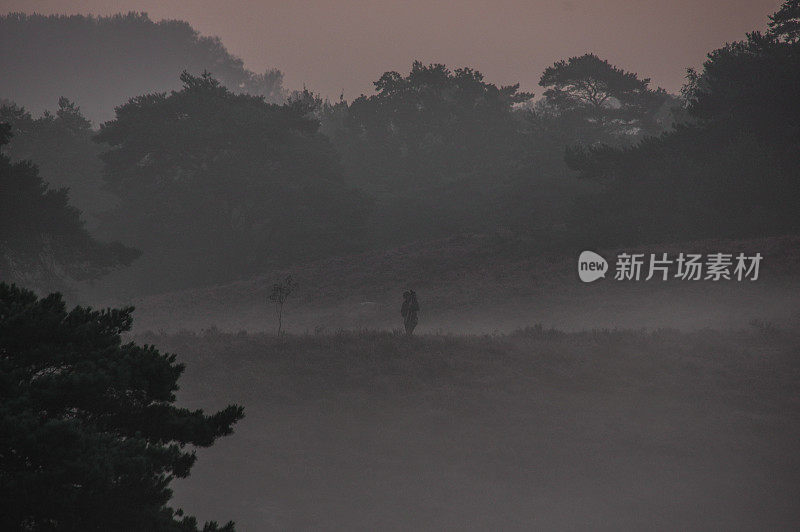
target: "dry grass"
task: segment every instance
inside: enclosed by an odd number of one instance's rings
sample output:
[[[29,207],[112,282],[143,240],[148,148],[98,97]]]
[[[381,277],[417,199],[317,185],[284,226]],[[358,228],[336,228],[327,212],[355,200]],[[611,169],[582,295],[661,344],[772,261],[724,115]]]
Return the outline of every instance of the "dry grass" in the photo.
[[[204,451],[191,479],[178,485],[177,500],[199,516],[232,516],[247,530],[324,529],[328,530],[653,529],[793,529],[800,520],[800,458],[795,451],[800,432],[800,335],[762,322],[740,331],[600,330],[569,333],[537,326],[506,335],[426,335],[410,338],[393,332],[361,331],[285,336],[218,332],[141,335],[138,339],[178,353],[187,366],[180,398],[187,405],[212,408],[233,401],[245,404],[247,416],[233,436]]]
[[[492,236],[471,236],[417,244],[383,252],[373,252],[315,262],[226,285],[153,296],[132,302],[138,309],[135,325],[138,331],[191,329],[198,330],[215,325],[224,330],[273,331],[277,322],[267,296],[273,283],[291,273],[300,286],[286,304],[286,327],[296,334],[304,331],[372,328],[389,329],[400,326],[399,310],[402,288],[412,286],[421,297],[420,332],[435,332],[439,330],[468,333],[508,332],[536,321],[568,331],[596,327],[638,327],[717,328],[742,327],[755,318],[785,324],[800,320],[800,301],[795,295],[800,287],[800,236],[740,241],[703,241],[638,249],[634,251],[762,253],[764,257],[761,279],[755,283],[668,282],[632,283],[602,281],[586,286],[577,279],[576,262],[578,253],[554,255],[537,250],[535,243]],[[605,250],[605,257],[613,258],[618,250]]]

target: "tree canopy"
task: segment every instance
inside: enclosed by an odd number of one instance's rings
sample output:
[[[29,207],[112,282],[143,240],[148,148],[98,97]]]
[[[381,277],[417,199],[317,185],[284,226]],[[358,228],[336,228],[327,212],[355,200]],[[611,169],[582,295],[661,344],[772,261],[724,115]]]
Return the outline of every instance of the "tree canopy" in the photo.
[[[800,37],[800,0],[787,0],[781,6],[778,11],[769,16],[769,31],[770,35],[776,38],[791,42],[797,41]]]
[[[349,104],[343,101],[322,108],[323,131],[330,136],[342,156],[349,182],[376,197],[376,217],[370,225],[374,242],[394,244],[458,233],[490,231],[519,218],[529,218],[530,205],[526,205],[523,212],[506,200],[515,197],[514,187],[529,159],[526,150],[528,139],[524,130],[528,127],[518,109],[534,97],[520,90],[519,85],[498,86],[485,80],[483,74],[469,67],[451,69],[442,64],[424,64],[415,60],[407,76],[393,71],[384,73],[375,83],[375,94],[361,96]]]
[[[773,235],[800,230],[800,212],[797,208],[800,189],[800,42],[755,32],[748,35],[746,40],[732,43],[709,53],[701,72],[690,71],[684,93],[690,121],[661,137],[648,139],[633,148],[617,149],[602,146],[568,153],[569,162],[585,176],[602,184],[602,193],[585,199],[576,210],[581,221],[577,224],[588,238],[610,244],[712,237],[737,237]]]
[[[230,54],[218,37],[201,36],[188,22],[176,20],[152,21],[146,13],[130,12],[111,16],[53,15],[11,13],[0,16],[0,71],[15,74],[0,76],[0,94],[40,114],[60,96],[66,96],[82,105],[87,116],[96,123],[111,118],[114,107],[132,95],[180,88],[175,74],[185,69],[195,72],[213,69],[219,80],[233,91],[265,96],[269,102],[282,103],[288,94],[282,85],[283,73],[273,68],[259,74],[246,69],[241,59]]]
[[[748,35],[746,40],[731,43],[709,53],[700,74],[690,69],[688,75],[688,85],[684,91],[690,115],[709,126],[713,125],[734,132],[738,131],[755,133],[779,145],[791,145],[800,135],[800,107],[798,103],[798,88],[800,84],[800,73],[797,68],[800,58],[800,44],[796,41],[782,41],[775,35],[755,32]]]
[[[35,119],[28,110],[12,102],[0,103],[0,121],[11,125],[13,136],[4,148],[11,161],[33,160],[52,188],[69,188],[70,203],[81,210],[89,228],[93,232],[100,228],[100,221],[104,214],[116,205],[116,197],[104,189],[101,173],[102,164],[98,157],[103,148],[91,139],[95,133],[90,122],[83,114],[79,106],[65,97],[60,97],[55,112],[46,111]]]
[[[628,72],[591,53],[557,62],[543,71],[539,84],[547,89],[544,94],[546,103],[558,111],[560,120],[575,122],[575,137],[584,144],[592,144],[596,142],[610,142],[626,136],[636,136],[640,133],[651,134],[658,132],[663,127],[658,123],[660,111],[669,98],[664,89],[650,89],[650,78],[641,79],[633,72]]]
[[[280,105],[267,103],[263,97],[232,93],[208,73],[198,76],[183,72],[181,91],[141,95],[118,107],[115,119],[102,125],[95,139],[110,146],[101,154],[107,186],[120,197],[116,234],[124,235],[150,255],[152,267],[171,272],[170,282],[209,282],[229,280],[233,276],[255,272],[285,260],[304,259],[355,248],[368,206],[363,196],[344,185],[338,157],[332,145],[318,130],[319,124],[303,98]]]
[[[469,175],[478,174],[495,165],[502,155],[508,155],[514,144],[507,143],[519,127],[513,115],[513,106],[529,101],[534,95],[519,91],[519,84],[499,87],[485,81],[482,73],[467,67],[451,70],[442,64],[425,65],[415,60],[408,75],[403,76],[397,72],[386,72],[375,82],[376,94],[357,98],[347,109],[345,124],[347,132],[339,146],[345,147],[347,141],[354,143],[358,156],[351,155],[349,160],[359,182],[391,190],[404,191],[455,181]]]
[[[70,187],[71,200],[88,215],[92,235],[131,243],[145,251],[145,257],[114,279],[127,288],[154,292],[238,279],[294,262],[464,233],[533,232],[543,245],[570,242],[579,235],[604,235],[611,242],[637,242],[705,236],[772,233],[795,228],[791,198],[795,191],[800,115],[797,104],[799,0],[787,0],[769,19],[769,30],[712,51],[700,72],[690,71],[682,100],[650,85],[650,80],[590,53],[557,61],[541,73],[542,98],[536,101],[517,84],[504,86],[489,82],[478,69],[414,62],[408,72],[387,71],[374,82],[375,93],[331,103],[308,91],[272,97],[266,87],[280,88],[280,71],[270,71],[260,76],[248,71],[215,40],[199,36],[188,24],[171,21],[155,23],[140,13],[101,18],[10,15],[0,20],[0,36],[18,47],[24,27],[52,29],[55,35],[82,34],[80,41],[115,42],[117,31],[147,42],[143,53],[167,55],[166,68],[184,52],[193,58],[189,66],[214,63],[215,75],[170,74],[169,84],[151,85],[116,108],[115,119],[103,124],[96,136],[78,106],[62,97],[57,111],[33,119],[27,109],[11,104],[0,107],[0,119],[12,123],[15,138],[6,149],[13,163],[33,158],[53,185]],[[181,54],[169,52],[177,41],[186,45]],[[152,93],[173,84],[176,90]]]
[[[243,416],[243,408],[234,404],[209,416],[201,410],[189,410],[175,405],[178,380],[184,369],[174,355],[160,353],[155,347],[123,343],[120,335],[131,328],[133,308],[98,310],[78,306],[68,311],[59,293],[40,298],[27,290],[0,282],[0,529],[22,530],[197,531],[196,521],[167,506],[172,493],[168,485],[175,478],[186,478],[197,457],[187,446],[208,447],[219,437],[231,434],[233,424]],[[213,522],[202,530],[219,530]],[[233,530],[232,523],[221,530]]]
[[[0,153],[0,236],[0,274],[4,280],[22,281],[41,290],[60,289],[72,280],[96,279],[119,267],[129,265],[139,255],[138,251],[116,242],[105,243],[95,240],[86,229],[79,210],[70,204],[67,188],[51,189],[43,180],[33,162],[27,160],[14,163],[5,154]],[[0,147],[7,144],[12,135],[10,124],[0,124]]]
[[[650,89],[650,78],[640,79],[636,73],[625,71],[591,53],[559,61],[543,71],[539,84],[547,89],[544,94],[547,104],[558,110],[560,120],[575,122],[575,136],[583,143],[608,142],[622,136],[635,136],[641,132],[649,135],[659,131],[658,113],[669,99],[664,89]]]

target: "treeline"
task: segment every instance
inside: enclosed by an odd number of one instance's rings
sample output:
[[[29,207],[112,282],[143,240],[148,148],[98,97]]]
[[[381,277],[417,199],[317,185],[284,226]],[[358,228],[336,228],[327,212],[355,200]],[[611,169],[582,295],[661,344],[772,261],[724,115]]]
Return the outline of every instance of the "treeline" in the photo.
[[[541,74],[539,99],[515,86],[496,86],[472,69],[414,62],[409,73],[387,72],[375,82],[375,94],[330,103],[307,91],[297,92],[279,104],[262,95],[229,89],[223,75],[182,73],[177,91],[142,93],[116,108],[115,118],[93,131],[75,104],[61,98],[57,112],[37,118],[13,103],[0,107],[0,122],[10,122],[14,136],[5,150],[14,161],[33,159],[56,186],[70,186],[73,202],[88,213],[94,236],[136,247],[144,253],[116,282],[137,293],[228,281],[283,264],[461,233],[497,233],[549,249],[626,245],[711,237],[749,237],[798,231],[799,80],[798,0],[789,0],[771,18],[770,30],[711,52],[699,73],[691,71],[681,96],[675,96],[591,53],[558,61]]]
[[[342,156],[349,181],[375,197],[381,217],[372,225],[374,239],[381,244],[395,244],[456,233],[496,231],[532,235],[549,240],[566,222],[563,211],[576,191],[586,188],[572,179],[563,159],[565,146],[594,144],[629,145],[645,136],[658,134],[671,126],[670,108],[676,101],[663,90],[650,88],[650,81],[620,69],[592,54],[557,62],[543,73],[540,84],[545,88],[544,97],[534,103],[534,94],[520,91],[518,85],[497,87],[472,68],[449,69],[441,64],[424,65],[416,61],[407,75],[387,71],[375,84],[376,94],[347,102],[320,105],[322,128]]]
[[[201,73],[204,69],[212,70],[220,81],[235,91],[264,96],[269,102],[281,102],[288,96],[282,85],[283,75],[276,68],[257,74],[245,68],[241,59],[231,55],[218,38],[202,36],[185,21],[169,20],[154,22],[144,13],[131,12],[107,17],[76,15],[48,15],[13,13],[0,17],[0,73],[0,95],[25,106],[37,113],[50,108],[62,95],[80,104],[86,116],[96,123],[113,118],[113,108],[134,95],[180,88],[177,74],[184,70]]]
[[[658,137],[648,138],[630,148],[614,148],[602,144],[568,149],[566,160],[585,178],[601,184],[601,191],[583,199],[571,223],[584,230],[585,242],[615,245],[715,237],[739,238],[797,232],[800,228],[800,0],[790,0],[771,16],[767,34],[749,33],[746,40],[729,44],[710,53],[701,72],[689,71],[683,93],[686,118],[671,131]]]
[[[0,251],[0,274],[3,280],[10,280],[32,286],[43,291],[62,289],[67,279],[81,280],[96,279],[122,266],[128,266],[141,252],[116,242],[112,243],[100,243],[85,229],[80,210],[69,204],[67,188],[52,189],[43,181],[36,166],[29,161],[12,162],[7,155],[0,153]],[[0,122],[0,148],[5,147],[11,136],[11,127]]]

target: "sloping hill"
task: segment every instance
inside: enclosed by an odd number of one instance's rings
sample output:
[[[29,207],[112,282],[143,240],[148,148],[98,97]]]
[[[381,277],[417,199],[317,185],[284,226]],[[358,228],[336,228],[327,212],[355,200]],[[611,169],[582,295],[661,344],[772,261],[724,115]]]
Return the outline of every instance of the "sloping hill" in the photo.
[[[308,263],[284,270],[269,272],[249,280],[207,288],[169,293],[130,301],[137,306],[135,330],[201,329],[215,326],[224,330],[273,331],[277,321],[268,295],[272,284],[290,273],[300,286],[285,306],[285,326],[292,332],[323,330],[400,327],[401,290],[409,286],[417,291],[421,303],[420,331],[482,332],[507,331],[535,323],[571,330],[598,327],[671,327],[687,328],[741,326],[755,319],[781,324],[800,320],[800,236],[734,241],[717,240],[654,246],[624,251],[641,252],[754,253],[759,252],[764,257],[759,281],[667,281],[614,282],[613,275],[591,284],[581,283],[576,275],[578,250],[571,254],[540,253],[533,242],[495,236],[476,235],[415,244],[383,252],[371,252]],[[611,263],[620,250],[600,250]]]

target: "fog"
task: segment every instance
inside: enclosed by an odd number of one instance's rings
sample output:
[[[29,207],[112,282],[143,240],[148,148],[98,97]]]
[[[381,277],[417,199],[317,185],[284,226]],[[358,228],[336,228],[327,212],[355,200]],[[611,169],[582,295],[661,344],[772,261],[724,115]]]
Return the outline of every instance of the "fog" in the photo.
[[[629,4],[625,2],[438,6],[376,4],[369,6],[259,6],[131,2],[124,11],[98,4],[47,3],[37,15],[9,2],[0,26],[0,528],[34,530],[492,530],[793,529],[800,518],[800,468],[795,449],[800,430],[800,209],[800,3]]]
[[[236,435],[204,454],[191,478],[176,485],[176,500],[206,517],[235,512],[243,529],[343,529],[434,530],[624,529],[791,528],[797,517],[796,405],[792,406],[794,357],[789,352],[797,338],[770,341],[768,351],[753,352],[767,345],[746,334],[722,338],[708,332],[687,336],[674,332],[654,336],[632,333],[560,337],[534,333],[507,338],[427,337],[393,351],[391,338],[341,335],[329,356],[320,353],[324,339],[291,340],[279,347],[260,337],[143,337],[182,352],[193,352],[182,398],[194,406],[214,407],[232,399],[252,406]],[[231,345],[224,361],[200,345]],[[210,378],[223,397],[209,390]]]

